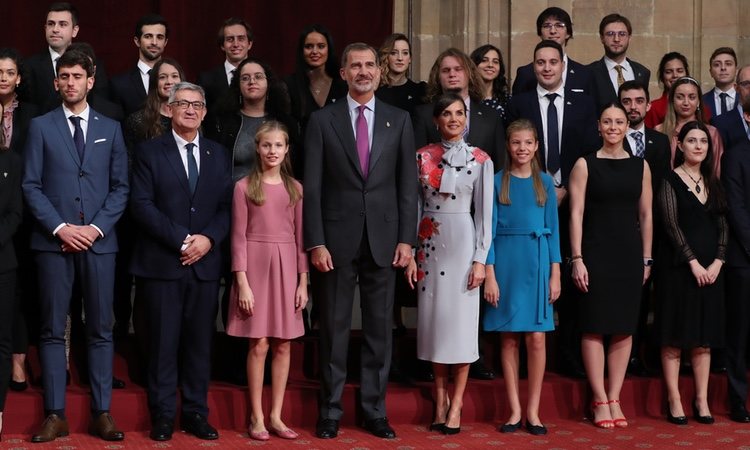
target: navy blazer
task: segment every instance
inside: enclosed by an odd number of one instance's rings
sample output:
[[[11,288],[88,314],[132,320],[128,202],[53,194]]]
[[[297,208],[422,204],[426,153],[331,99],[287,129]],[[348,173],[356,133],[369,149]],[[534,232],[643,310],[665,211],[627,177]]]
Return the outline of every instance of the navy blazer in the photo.
[[[59,96],[54,86],[55,72],[50,56],[49,51],[45,49],[44,51],[30,57],[25,60],[31,88],[31,102],[38,106],[41,112],[47,112],[53,109],[59,105]],[[98,62],[96,68],[95,79],[95,83],[88,95],[95,94],[107,97],[109,90],[108,83],[108,79],[102,62]]]
[[[204,89],[206,96],[206,102],[209,108],[213,109],[213,106],[229,91],[229,86],[223,62],[222,64],[208,71],[200,73],[198,79],[198,84]]]
[[[563,186],[567,186],[568,178],[573,167],[578,158],[599,148],[601,144],[596,126],[593,98],[585,94],[565,92],[562,131],[560,146],[561,180]],[[545,142],[542,124],[542,119],[537,92],[532,90],[513,96],[509,104],[508,115],[510,122],[522,118],[528,119],[535,125],[539,139],[539,147],[538,152],[543,166],[546,171]]]
[[[465,142],[486,152],[492,158],[494,166],[496,172],[500,170],[503,166],[506,155],[505,146],[505,125],[502,119],[493,108],[471,99],[469,107],[470,111],[469,132]],[[441,137],[434,123],[432,115],[433,103],[422,105],[415,107],[415,113],[413,118],[415,149],[419,149],[431,143],[437,143],[441,142]]]
[[[593,85],[593,96],[595,100],[596,107],[595,111],[598,113],[607,104],[618,101],[617,91],[615,90],[608,72],[604,58],[593,62],[587,66],[591,72]],[[626,58],[634,72],[634,79],[639,82],[648,87],[650,79],[650,71],[644,66],[628,58]]]
[[[715,106],[714,93],[716,89],[715,87],[703,94],[702,101],[706,110],[710,112],[710,117],[713,118],[721,115],[720,111],[717,113]],[[737,92],[735,95],[735,102],[733,108],[729,109],[727,113],[731,112],[733,110],[737,109],[740,103],[739,99],[739,95]]]
[[[118,104],[123,109],[125,117],[144,108],[147,95],[146,90],[143,85],[140,69],[136,66],[129,71],[118,75],[111,79],[109,97],[113,102]]]
[[[51,234],[62,223],[81,225],[93,224],[101,230],[104,236],[96,240],[91,248],[94,253],[112,253],[118,251],[115,225],[126,207],[129,191],[127,161],[127,154],[119,123],[102,115],[90,108],[83,161],[79,157],[62,106],[31,121],[24,154],[25,160],[23,191],[29,209],[36,221],[31,237],[31,249],[40,251],[61,252],[60,242]]]
[[[725,151],[722,157],[722,174],[721,178],[724,185],[728,208],[728,219],[730,231],[730,237],[727,248],[727,263],[729,267],[750,267],[750,141],[745,140]]]
[[[200,280],[218,280],[222,272],[221,243],[228,235],[231,217],[232,173],[229,152],[218,143],[201,137],[199,141],[200,161],[198,182],[194,195],[190,194],[187,176],[177,145],[171,130],[160,136],[140,144],[136,150],[132,181],[130,208],[131,215],[138,225],[138,234],[130,268],[134,275],[153,279],[174,280],[182,278],[187,270],[193,269]],[[205,256],[191,266],[183,266],[180,261],[181,247],[188,234],[201,234],[212,240],[212,248]]]
[[[710,123],[719,130],[725,150],[750,141],[750,139],[745,129],[744,119],[738,105],[736,108],[718,116],[712,116]]]
[[[568,64],[566,68],[567,73],[565,81],[565,90],[580,93],[592,95],[593,77],[589,69],[585,66],[568,57]],[[533,62],[524,66],[520,66],[517,70],[516,77],[513,84],[512,91],[513,95],[529,91],[535,90],[537,85],[537,80],[533,70]]]

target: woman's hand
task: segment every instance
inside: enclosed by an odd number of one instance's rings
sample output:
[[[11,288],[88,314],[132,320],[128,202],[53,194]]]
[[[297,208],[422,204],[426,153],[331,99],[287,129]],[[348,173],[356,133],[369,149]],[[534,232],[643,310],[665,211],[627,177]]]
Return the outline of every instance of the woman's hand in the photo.
[[[254,298],[253,293],[249,286],[238,286],[238,305],[241,312],[249,316],[252,316],[254,312]]]
[[[709,273],[696,259],[692,259],[689,263],[690,268],[692,273],[696,280],[699,287],[705,286],[711,283]]]
[[[709,265],[710,266],[706,269],[709,277],[709,284],[713,284],[718,277],[722,267],[724,263],[720,260],[716,259]]]
[[[572,270],[572,276],[574,283],[581,292],[588,293],[589,278],[587,269],[582,259],[575,259],[572,263],[571,272]]]
[[[415,289],[417,281],[417,265],[413,257],[406,267],[404,271],[404,275],[411,289]]]
[[[494,276],[485,278],[484,291],[484,299],[491,305],[496,308],[498,306],[500,294],[499,286]]]
[[[644,271],[643,276],[642,285],[645,285],[647,281],[651,274],[652,266],[644,266]]]
[[[298,312],[302,311],[306,306],[309,298],[308,296],[307,283],[305,279],[305,282],[299,284],[296,290],[295,295],[295,311]]]
[[[561,284],[560,275],[559,271],[552,273],[549,280],[549,288],[550,296],[549,303],[553,303],[560,297],[561,291]]]
[[[486,275],[485,269],[485,265],[478,262],[473,262],[472,269],[469,275],[467,286],[467,290],[472,290],[479,287],[484,282]]]

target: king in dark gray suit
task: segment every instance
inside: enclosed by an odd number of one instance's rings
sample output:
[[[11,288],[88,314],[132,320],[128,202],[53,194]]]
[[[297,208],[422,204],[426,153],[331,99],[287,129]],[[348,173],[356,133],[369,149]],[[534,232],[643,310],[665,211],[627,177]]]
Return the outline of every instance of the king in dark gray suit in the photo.
[[[125,209],[129,192],[126,149],[118,123],[101,115],[88,106],[87,95],[94,84],[92,59],[77,51],[67,51],[59,59],[55,85],[63,100],[63,105],[31,122],[25,150],[25,171],[22,186],[26,201],[36,223],[31,235],[31,248],[35,251],[38,266],[41,319],[40,350],[46,419],[38,433],[32,437],[32,442],[46,442],[69,433],[65,414],[66,361],[64,335],[74,280],[80,284],[85,312],[92,399],[91,403],[92,421],[89,431],[105,440],[123,440],[124,434],[117,430],[109,413],[111,397],[113,350],[112,330],[114,321],[112,311],[115,255],[118,249],[115,225]]]
[[[343,52],[341,75],[348,85],[348,98],[313,113],[307,127],[305,146],[306,151],[304,223],[305,243],[311,254],[314,284],[321,315],[320,345],[321,391],[319,417],[316,433],[319,438],[337,437],[339,421],[343,413],[341,398],[346,376],[348,346],[355,285],[359,282],[361,299],[363,343],[361,353],[361,404],[367,429],[378,437],[393,438],[395,434],[388,424],[385,407],[385,394],[391,357],[392,317],[396,268],[405,267],[412,257],[411,248],[416,239],[417,201],[417,176],[414,140],[408,113],[377,100],[374,96],[380,74],[375,50],[366,44],[356,43],[348,46]]]

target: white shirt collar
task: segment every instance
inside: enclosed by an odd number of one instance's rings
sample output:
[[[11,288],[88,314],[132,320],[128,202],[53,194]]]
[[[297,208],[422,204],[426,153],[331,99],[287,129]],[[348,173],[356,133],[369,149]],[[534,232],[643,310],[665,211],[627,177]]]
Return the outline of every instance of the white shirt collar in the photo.
[[[542,87],[537,83],[536,90],[537,94],[540,99],[548,94],[553,93],[557,94],[560,98],[564,98],[564,85],[562,84],[554,91],[549,91],[545,89]]]
[[[721,91],[718,87],[714,87],[713,92],[714,90],[714,96],[717,98],[721,98],[719,97],[722,92],[728,94],[729,97],[733,99],[736,95],[736,91],[733,85],[732,87],[726,91]]]
[[[75,114],[65,106],[64,102],[62,106],[66,121],[72,116],[76,116],[81,118],[84,122],[88,123],[89,121],[90,109],[87,103],[84,110],[79,114]]]
[[[194,153],[199,147],[199,133],[197,133],[195,138],[191,141],[188,141],[184,139],[176,133],[173,128],[172,133],[174,138],[176,142],[179,149],[185,149],[185,145],[189,143],[191,143],[195,144],[195,148],[193,149]]]
[[[61,54],[57,52],[50,47],[48,47],[48,50],[51,58],[53,62],[58,58],[62,55]]]
[[[139,70],[143,75],[147,75],[152,68],[150,66],[140,59],[139,58],[137,65],[137,67]]]
[[[619,64],[621,66],[622,66],[624,70],[628,72],[632,71],[629,61],[628,62],[627,57],[622,63],[618,63],[606,56],[604,56],[604,61],[607,68],[608,72],[613,70],[615,66]]]
[[[645,130],[646,132],[645,126],[645,122],[644,124],[643,120],[638,128],[630,128],[629,126],[627,134],[629,135],[634,132],[638,131],[642,133],[645,137]]]
[[[355,109],[361,105],[355,101],[351,96],[351,95],[347,93],[346,100],[347,98],[347,104],[349,108],[350,111]],[[372,97],[365,105],[369,110],[374,112],[375,102],[375,96],[373,95]]]

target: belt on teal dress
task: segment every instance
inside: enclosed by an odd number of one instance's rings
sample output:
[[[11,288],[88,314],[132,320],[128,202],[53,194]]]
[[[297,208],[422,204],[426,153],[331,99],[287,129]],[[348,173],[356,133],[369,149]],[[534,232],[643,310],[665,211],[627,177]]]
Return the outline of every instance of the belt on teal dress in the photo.
[[[541,324],[541,318],[547,319],[551,306],[544,296],[545,292],[545,281],[543,276],[542,259],[542,238],[551,235],[552,231],[548,228],[539,228],[535,229],[529,228],[496,228],[496,235],[509,236],[529,236],[537,240],[538,254],[538,272],[537,277],[538,281],[537,286],[537,298],[542,298],[541,302],[537,302],[537,321]]]

